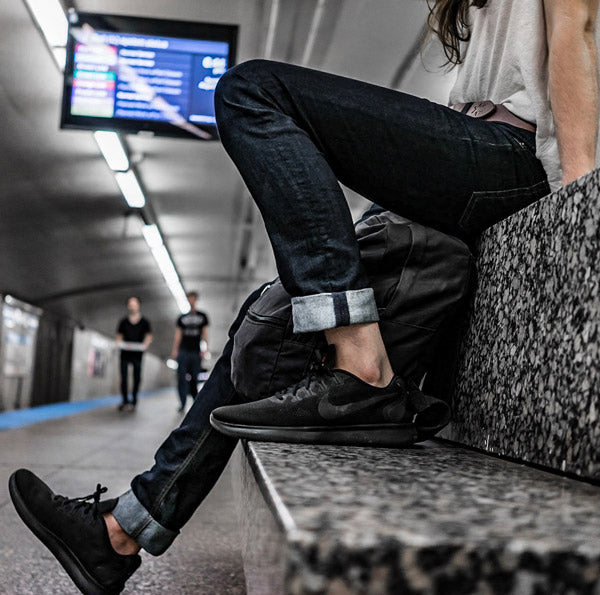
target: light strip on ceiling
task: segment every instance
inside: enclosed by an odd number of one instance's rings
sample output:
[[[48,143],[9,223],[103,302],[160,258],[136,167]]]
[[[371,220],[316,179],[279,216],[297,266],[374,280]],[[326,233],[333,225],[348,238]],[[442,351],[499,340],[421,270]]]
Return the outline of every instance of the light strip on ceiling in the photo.
[[[65,67],[66,63],[66,47],[52,47],[51,50],[56,63],[61,72],[64,72]]]
[[[169,287],[170,290],[182,314],[187,314],[190,310],[190,305],[182,285],[180,284],[176,287]]]
[[[165,280],[169,286],[179,284],[179,278],[176,271],[169,254],[165,246],[162,245],[152,249],[152,253],[161,271]]]
[[[182,313],[187,313],[190,309],[189,303],[186,296],[178,275],[170,256],[165,246],[162,244],[151,249],[152,254],[156,261],[168,287],[176,301],[179,308]]]
[[[157,225],[153,224],[149,224],[144,226],[142,230],[144,238],[151,249],[157,248],[163,245],[163,240]]]
[[[114,171],[125,171],[129,169],[129,160],[118,134],[111,131],[95,131],[93,134],[96,141],[109,167]]]
[[[115,178],[128,205],[132,208],[141,208],[145,206],[145,197],[134,172],[130,170],[126,172],[115,172]]]
[[[64,71],[65,59],[65,50],[68,33],[68,23],[67,18],[61,5],[58,0],[24,0],[29,8],[42,32],[48,45],[52,51],[52,54],[60,69]]]

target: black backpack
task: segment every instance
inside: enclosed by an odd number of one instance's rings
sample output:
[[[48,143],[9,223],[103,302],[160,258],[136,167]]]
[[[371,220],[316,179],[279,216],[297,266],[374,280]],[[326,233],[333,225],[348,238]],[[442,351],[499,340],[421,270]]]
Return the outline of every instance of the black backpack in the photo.
[[[354,226],[362,261],[374,291],[380,318],[380,330],[394,371],[418,384],[430,367],[437,343],[444,329],[453,318],[468,292],[473,258],[467,245],[459,239],[410,221],[389,211],[380,211],[366,216]],[[326,344],[323,332],[293,334],[291,299],[279,280],[275,280],[250,307],[241,325],[235,334],[232,358],[232,381],[236,390],[246,398],[252,400],[268,396],[293,384],[302,378],[316,359],[316,354],[324,352]]]

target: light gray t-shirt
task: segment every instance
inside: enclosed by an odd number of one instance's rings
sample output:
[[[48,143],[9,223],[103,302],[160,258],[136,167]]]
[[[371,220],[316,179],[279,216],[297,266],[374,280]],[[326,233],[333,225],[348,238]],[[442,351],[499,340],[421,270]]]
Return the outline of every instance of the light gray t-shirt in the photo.
[[[543,164],[552,190],[561,187],[561,168],[553,118],[550,107],[548,77],[548,55],[543,4],[543,0],[489,0],[483,9],[470,8],[470,13],[472,36],[470,42],[462,48],[464,62],[457,68],[457,79],[450,93],[450,105],[471,101],[488,100],[503,104],[517,116],[537,125],[536,139],[537,155]]]

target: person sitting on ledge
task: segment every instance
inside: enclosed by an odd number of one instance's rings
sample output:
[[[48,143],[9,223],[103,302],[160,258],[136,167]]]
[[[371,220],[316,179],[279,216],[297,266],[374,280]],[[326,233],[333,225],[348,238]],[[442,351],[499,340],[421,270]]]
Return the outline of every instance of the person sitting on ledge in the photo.
[[[409,422],[405,383],[393,373],[378,327],[377,308],[360,264],[351,218],[338,180],[383,207],[415,221],[471,241],[485,228],[594,168],[598,118],[598,86],[594,32],[599,0],[438,0],[433,4],[429,23],[440,38],[449,60],[459,65],[457,79],[449,100],[454,109],[392,90],[291,65],[258,60],[240,64],[221,77],[216,93],[216,110],[222,142],[241,173],[263,215],[283,285],[292,296],[295,332],[324,330],[328,342],[336,348],[336,360],[330,371],[281,393],[250,404],[241,403],[229,377],[232,338],[248,305],[260,294],[252,293],[230,331],[230,340],[189,413],[158,450],[153,468],[133,478],[130,490],[118,498],[100,502],[101,486],[86,500],[57,496],[28,470],[17,470],[10,478],[10,494],[20,517],[57,558],[82,592],[117,593],[140,564],[140,547],[157,556],[165,551],[215,483],[245,427],[253,430],[253,438],[305,441],[302,427],[328,429],[360,426],[356,443],[376,443],[381,428],[398,426],[398,445],[407,443],[401,428]],[[331,395],[335,395],[325,411],[321,405]],[[289,425],[296,425],[291,436],[284,433]]]

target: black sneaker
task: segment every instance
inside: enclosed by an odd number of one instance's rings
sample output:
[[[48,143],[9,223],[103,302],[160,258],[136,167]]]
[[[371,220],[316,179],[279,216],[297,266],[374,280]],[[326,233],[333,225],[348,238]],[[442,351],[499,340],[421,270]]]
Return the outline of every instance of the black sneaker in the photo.
[[[141,564],[140,555],[120,555],[112,548],[102,514],[111,510],[116,503],[116,499],[99,503],[100,495],[107,491],[98,484],[95,494],[83,498],[70,499],[54,494],[46,484],[28,470],[20,469],[12,474],[9,481],[10,496],[20,517],[57,559],[82,593],[98,595],[110,595],[120,593],[126,581]]]
[[[225,434],[233,437],[278,442],[385,446],[403,446],[412,444],[424,438],[420,433],[418,420],[430,405],[417,406],[411,395],[415,390],[422,395],[414,385],[410,385],[396,375],[387,387],[379,388],[368,384],[347,371],[324,367],[295,385],[268,398],[250,403],[217,408],[212,412],[210,420],[213,427]]]

